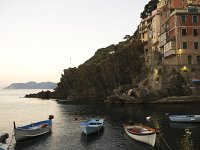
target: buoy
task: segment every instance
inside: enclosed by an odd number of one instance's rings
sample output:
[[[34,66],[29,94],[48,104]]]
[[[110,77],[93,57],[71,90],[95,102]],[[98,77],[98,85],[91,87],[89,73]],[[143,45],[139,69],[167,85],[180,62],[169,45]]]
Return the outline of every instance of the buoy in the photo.
[[[146,119],[146,120],[150,120],[151,118],[151,116],[147,116]]]
[[[166,116],[170,115],[168,114],[170,113],[165,113]]]

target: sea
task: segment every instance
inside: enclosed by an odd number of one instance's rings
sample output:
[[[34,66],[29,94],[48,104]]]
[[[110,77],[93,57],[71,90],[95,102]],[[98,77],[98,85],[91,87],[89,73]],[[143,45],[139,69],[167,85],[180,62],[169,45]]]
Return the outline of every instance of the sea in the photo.
[[[54,99],[45,100],[34,98],[25,98],[24,95],[32,93],[37,93],[43,89],[35,90],[0,90],[0,133],[9,133],[9,138],[6,143],[9,145],[9,150],[155,150],[200,150],[200,123],[173,123],[169,121],[168,114],[200,114],[200,108],[199,104],[156,104],[152,105],[142,104],[132,104],[126,105],[110,104],[106,104],[97,100],[92,102],[70,103],[71,102],[64,103]],[[15,121],[17,127],[47,119],[49,115],[54,115],[52,132],[43,136],[21,143],[16,143],[13,134],[13,121]],[[154,147],[131,139],[125,132],[123,128],[123,123],[126,123],[130,121],[140,123],[156,128],[159,132],[156,139],[156,144]],[[90,119],[91,118],[104,118],[104,128],[99,133],[87,136],[82,133],[80,127],[80,122]],[[151,116],[150,121],[145,118],[149,116]]]

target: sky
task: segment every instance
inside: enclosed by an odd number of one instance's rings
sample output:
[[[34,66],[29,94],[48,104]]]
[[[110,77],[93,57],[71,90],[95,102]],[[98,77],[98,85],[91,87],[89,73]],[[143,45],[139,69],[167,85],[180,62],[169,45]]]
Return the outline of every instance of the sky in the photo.
[[[49,81],[54,82],[59,82],[64,69],[71,67],[77,67],[93,56],[98,49],[106,47],[112,44],[116,44],[122,40],[125,35],[133,35],[140,22],[140,13],[144,10],[144,5],[148,3],[148,0],[0,0],[0,89],[13,83],[23,83],[31,81],[40,82],[45,82]]]

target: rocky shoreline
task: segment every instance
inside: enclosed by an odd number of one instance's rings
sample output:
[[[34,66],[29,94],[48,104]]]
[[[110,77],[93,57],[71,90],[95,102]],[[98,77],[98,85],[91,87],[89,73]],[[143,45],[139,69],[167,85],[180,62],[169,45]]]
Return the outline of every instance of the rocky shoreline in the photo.
[[[139,99],[135,99],[134,97],[128,96],[112,96],[108,97],[104,102],[106,103],[117,104],[177,104],[194,103],[200,103],[200,96],[173,96],[160,99],[156,100],[143,102],[143,101]]]

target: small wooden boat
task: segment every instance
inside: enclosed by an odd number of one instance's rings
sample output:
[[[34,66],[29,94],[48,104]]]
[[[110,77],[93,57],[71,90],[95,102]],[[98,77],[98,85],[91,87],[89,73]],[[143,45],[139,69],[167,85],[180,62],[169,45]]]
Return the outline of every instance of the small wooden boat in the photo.
[[[124,129],[128,135],[132,138],[136,140],[150,145],[153,146],[155,145],[156,137],[156,129],[151,128],[145,125],[139,124],[132,124],[134,125],[127,124],[123,124],[124,128]]]
[[[104,119],[91,119],[84,122],[81,122],[80,125],[81,128],[83,133],[87,134],[85,135],[91,134],[97,132],[99,132],[103,127],[103,125]]]
[[[170,115],[169,117],[170,121],[177,122],[190,122],[191,123],[196,122],[200,122],[200,115]]]
[[[16,127],[15,122],[14,123],[14,134],[16,142],[20,142],[23,141],[39,136],[47,133],[51,131],[52,125],[52,119],[54,119],[54,116],[53,115],[49,115],[49,119],[47,120],[34,123],[24,126],[20,127]]]

